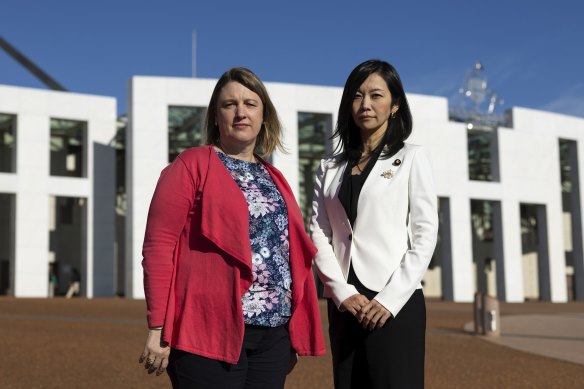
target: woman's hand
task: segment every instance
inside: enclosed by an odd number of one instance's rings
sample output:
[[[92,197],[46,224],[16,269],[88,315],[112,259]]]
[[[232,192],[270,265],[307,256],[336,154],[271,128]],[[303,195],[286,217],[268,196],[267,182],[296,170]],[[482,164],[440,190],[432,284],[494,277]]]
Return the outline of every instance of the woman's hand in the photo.
[[[341,304],[341,309],[350,312],[355,317],[361,310],[364,307],[370,302],[364,295],[359,294],[355,294],[345,300]]]
[[[374,299],[373,299],[360,310],[356,316],[363,328],[372,331],[376,328],[380,328],[393,316],[390,311]]]
[[[145,347],[139,359],[139,364],[144,363],[149,374],[156,372],[157,377],[164,372],[168,365],[168,359],[170,352],[170,348],[166,342],[161,339],[162,329],[149,329]]]

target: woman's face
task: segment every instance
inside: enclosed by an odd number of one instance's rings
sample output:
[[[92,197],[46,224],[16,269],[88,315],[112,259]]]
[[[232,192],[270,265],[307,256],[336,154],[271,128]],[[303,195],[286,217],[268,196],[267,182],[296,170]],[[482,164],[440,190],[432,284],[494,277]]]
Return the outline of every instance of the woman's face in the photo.
[[[254,146],[262,125],[263,119],[263,105],[261,99],[257,94],[241,84],[237,82],[229,82],[222,88],[218,98],[217,105],[216,120],[219,130],[221,144],[235,147]]]
[[[389,117],[392,113],[397,111],[398,107],[392,105],[392,97],[385,81],[379,74],[373,73],[363,82],[356,92],[352,105],[352,116],[355,123],[360,129],[369,133],[373,133],[379,130],[383,131],[387,130]]]

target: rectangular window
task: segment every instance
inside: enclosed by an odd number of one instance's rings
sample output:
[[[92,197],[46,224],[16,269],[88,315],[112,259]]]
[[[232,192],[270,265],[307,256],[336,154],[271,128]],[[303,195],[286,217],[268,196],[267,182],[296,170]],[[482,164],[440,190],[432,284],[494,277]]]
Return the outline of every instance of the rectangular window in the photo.
[[[498,156],[498,148],[497,143],[496,130],[485,130],[469,129],[467,133],[469,178],[470,180],[485,181],[499,181]]]
[[[79,121],[63,119],[56,119],[52,118],[50,121],[50,153],[51,157],[50,164],[50,175],[55,176],[78,177],[87,177],[87,123],[83,121]]]
[[[86,285],[85,281],[87,252],[87,203],[86,198],[81,198],[54,196],[49,196],[49,251],[48,255],[53,271],[57,278],[57,289],[53,291],[55,295],[65,295],[74,281],[81,281],[81,285]],[[69,291],[78,294],[85,295],[86,289],[82,286],[81,290]]]
[[[521,203],[520,206],[522,251],[524,294],[526,300],[542,300],[549,301],[551,297],[549,265],[549,255],[547,233],[548,227],[546,213],[546,206],[541,204],[527,204]]]
[[[0,113],[0,172],[5,173],[16,173],[16,116],[7,114]]]
[[[424,276],[423,282],[424,288],[424,293],[427,297],[442,298],[452,300],[452,294],[451,290],[452,280],[452,264],[451,260],[452,254],[451,243],[450,220],[450,203],[449,198],[440,197],[438,200],[438,210],[439,224],[437,244],[427,271]]]
[[[15,219],[16,197],[14,194],[0,193],[0,295],[13,295],[13,289],[14,259],[15,253]]]
[[[310,113],[298,112],[298,119],[299,179],[299,201],[306,227],[308,228],[312,202],[314,174],[318,168],[320,161],[327,152],[331,152],[329,139],[332,134],[332,114]]]
[[[203,145],[206,108],[203,107],[169,106],[168,111],[168,154],[169,162],[171,162],[183,151],[191,147]]]
[[[474,273],[476,277],[476,291],[493,296],[497,296],[496,281],[496,249],[495,241],[497,238],[495,228],[495,213],[498,208],[496,202],[483,200],[473,200],[471,202],[471,218],[472,240],[473,257]]]
[[[576,141],[560,139],[559,146],[561,186],[563,213],[564,244],[568,293],[568,300],[582,299],[584,296],[584,267],[582,266],[584,254],[582,239],[581,240],[582,232],[581,213],[578,152],[577,154],[578,145]]]

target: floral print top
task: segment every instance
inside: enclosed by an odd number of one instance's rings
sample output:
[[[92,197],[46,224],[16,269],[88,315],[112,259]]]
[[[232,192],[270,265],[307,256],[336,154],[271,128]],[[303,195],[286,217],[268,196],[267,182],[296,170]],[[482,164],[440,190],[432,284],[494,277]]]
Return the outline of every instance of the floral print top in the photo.
[[[253,281],[251,286],[242,298],[244,320],[246,324],[274,327],[286,324],[291,316],[291,285],[292,281],[289,262],[288,217],[286,205],[280,193],[263,164],[244,161],[230,157],[220,152],[216,152],[235,181],[239,186],[248,204],[250,241],[252,254],[252,265]]]

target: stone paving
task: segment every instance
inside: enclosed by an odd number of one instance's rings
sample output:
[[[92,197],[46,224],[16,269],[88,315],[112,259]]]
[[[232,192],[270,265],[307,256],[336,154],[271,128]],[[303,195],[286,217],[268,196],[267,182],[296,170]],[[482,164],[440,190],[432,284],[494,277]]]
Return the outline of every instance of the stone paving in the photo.
[[[119,388],[160,389],[171,388],[166,376],[156,377],[148,375],[137,361],[146,335],[144,301],[124,299],[20,299],[1,297],[0,303],[0,389],[39,388]],[[426,388],[584,388],[584,365],[561,359],[572,354],[575,361],[582,358],[584,303],[553,304],[547,303],[501,304],[501,322],[502,336],[498,339],[475,336],[465,332],[464,326],[472,320],[472,304],[460,304],[428,300],[428,324],[426,348]],[[286,389],[332,388],[330,353],[323,357],[303,357],[287,380]],[[326,302],[321,301],[321,312],[326,312]],[[322,321],[325,332],[328,324],[324,315]],[[546,350],[546,356],[536,354]]]
[[[491,337],[485,338],[494,343],[515,349],[584,365],[584,313],[550,315],[536,314],[512,316],[505,316],[501,318],[501,337]]]

